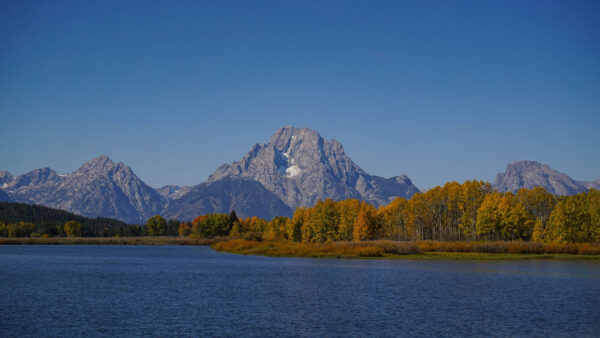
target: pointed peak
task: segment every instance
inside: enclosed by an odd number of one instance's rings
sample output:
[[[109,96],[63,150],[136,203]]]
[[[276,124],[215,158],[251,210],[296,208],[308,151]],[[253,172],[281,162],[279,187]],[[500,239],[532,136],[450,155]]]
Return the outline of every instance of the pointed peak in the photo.
[[[508,164],[509,166],[512,165],[528,165],[526,164],[533,165],[542,165],[541,163],[536,161],[530,160],[517,160]]]
[[[110,170],[117,165],[106,155],[101,155],[83,164],[78,170],[78,172],[87,171],[103,171]]]
[[[286,126],[277,130],[270,138],[269,143],[279,150],[284,150],[288,148],[293,141],[298,142],[304,142],[313,143],[317,144],[322,139],[319,133],[313,129],[307,128],[298,128]]]
[[[10,172],[4,170],[0,170],[0,179],[7,178],[11,178],[12,180],[13,176]]]
[[[87,163],[102,163],[111,162],[110,158],[107,155],[103,154],[98,156],[97,157]]]
[[[298,130],[299,129],[292,126],[282,126],[282,127],[278,129],[275,133],[276,134],[282,132]]]
[[[0,187],[4,186],[4,187],[14,180],[14,177],[7,171],[0,171]]]
[[[273,145],[279,145],[288,143],[288,142],[291,137],[298,129],[289,126],[285,126],[275,131],[275,133],[269,138],[269,143]]]

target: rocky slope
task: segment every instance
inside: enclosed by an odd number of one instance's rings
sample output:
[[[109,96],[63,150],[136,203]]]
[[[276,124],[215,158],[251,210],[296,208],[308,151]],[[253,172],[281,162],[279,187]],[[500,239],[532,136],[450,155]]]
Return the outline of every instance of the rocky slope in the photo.
[[[108,157],[103,155],[85,164],[73,173],[62,175],[49,168],[37,169],[25,174],[13,178],[10,182],[4,183],[3,188],[14,201],[32,203],[60,209],[86,216],[95,217],[99,216],[110,217],[132,223],[144,222],[148,217],[161,212],[167,200],[140,180],[126,164],[112,162]]]
[[[600,178],[599,180],[589,181],[579,181],[578,183],[582,184],[583,185],[588,189],[591,189],[600,190]]]
[[[580,182],[574,180],[566,174],[551,169],[548,165],[533,161],[517,161],[507,165],[506,172],[498,174],[492,186],[502,192],[508,191],[515,192],[524,187],[530,189],[536,187],[543,187],[549,192],[556,195],[571,195],[586,191],[588,183],[592,186],[595,181],[589,182]]]
[[[8,171],[0,170],[0,187],[5,184],[11,183],[14,178]]]
[[[154,189],[159,193],[159,194],[166,198],[170,200],[177,199],[181,197],[191,190],[192,186],[190,186],[167,185],[159,188]]]
[[[239,217],[257,216],[268,220],[276,216],[291,216],[292,210],[275,195],[258,182],[250,179],[236,179],[224,178],[216,181],[202,183],[191,188],[189,192],[178,199],[172,201],[163,213],[164,217],[185,220],[192,220],[199,215],[210,213],[228,213],[234,209]]]
[[[389,178],[385,178],[368,174],[352,161],[338,141],[324,139],[315,131],[307,128],[299,129],[291,127],[283,127],[276,131],[267,144],[255,144],[245,156],[239,161],[221,166],[209,177],[208,182],[215,182],[224,178],[235,179],[239,178],[257,180],[268,190],[272,192],[291,208],[314,205],[318,199],[330,198],[336,200],[351,198],[363,199],[377,206],[388,203],[397,196],[408,197],[419,191],[405,175]]]
[[[0,189],[0,202],[10,202],[11,200],[7,193],[4,191]]]
[[[32,203],[60,209],[91,217],[101,216],[114,218],[132,223],[144,222],[148,217],[159,213],[166,217],[190,219],[205,213],[227,213],[234,209],[240,216],[257,216],[270,219],[276,216],[290,216],[296,207],[314,205],[318,199],[330,198],[336,200],[355,198],[367,201],[377,206],[388,203],[397,196],[410,197],[418,190],[406,175],[386,178],[368,174],[352,161],[339,142],[322,138],[315,130],[285,127],[276,131],[267,144],[257,144],[239,161],[219,167],[207,182],[194,186],[165,186],[155,190],[140,180],[126,164],[113,162],[106,156],[100,156],[70,174],[60,174],[49,168],[38,169],[16,177],[7,172],[0,171],[0,189],[4,190],[13,201]]]

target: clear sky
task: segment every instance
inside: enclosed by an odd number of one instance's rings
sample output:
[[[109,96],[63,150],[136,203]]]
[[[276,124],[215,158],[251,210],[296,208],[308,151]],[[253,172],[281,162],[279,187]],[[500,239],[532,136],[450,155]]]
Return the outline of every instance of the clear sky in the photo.
[[[200,183],[221,164],[240,159],[254,143],[265,143],[274,131],[284,125],[313,128],[327,138],[338,139],[355,162],[369,173],[388,177],[406,173],[421,190],[453,180],[480,179],[491,180],[511,161],[523,159],[538,160],[581,181],[600,178],[600,1],[255,1],[8,1],[0,1],[0,168],[17,175],[46,165],[64,173],[76,170],[80,165],[102,153],[130,165],[142,180],[153,186]]]

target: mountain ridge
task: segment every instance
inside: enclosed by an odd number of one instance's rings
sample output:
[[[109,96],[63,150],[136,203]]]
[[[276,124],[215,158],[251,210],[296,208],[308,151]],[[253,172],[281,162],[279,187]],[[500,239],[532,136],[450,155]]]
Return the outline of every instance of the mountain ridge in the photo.
[[[290,216],[296,207],[315,205],[316,200],[330,198],[336,200],[354,198],[366,201],[376,206],[385,205],[398,196],[409,198],[419,191],[405,174],[387,178],[369,174],[359,167],[345,152],[342,144],[334,139],[327,140],[314,130],[306,128],[282,127],[275,132],[266,143],[253,145],[240,160],[219,166],[206,181],[192,186],[169,185],[154,189],[146,184],[123,162],[114,163],[107,155],[101,155],[85,163],[72,173],[61,174],[48,167],[33,170],[22,175],[14,176],[6,171],[0,171],[0,200],[30,203],[61,209],[89,217],[110,217],[133,223],[143,223],[149,217],[156,214],[188,220],[205,213],[227,213],[234,209],[241,217],[258,216],[269,219],[278,216]],[[541,186],[555,195],[573,194],[592,189],[600,189],[600,180],[590,181],[576,181],[567,175],[536,161],[521,160],[509,163],[504,172],[497,175],[493,185],[497,190],[515,192],[519,189]]]
[[[405,175],[389,178],[385,178],[368,174],[352,161],[344,151],[342,144],[334,139],[329,140],[322,138],[318,132],[308,128],[288,127],[279,128],[270,138],[268,143],[253,145],[247,153],[238,161],[220,166],[206,181],[212,182],[225,177],[249,178],[260,182],[293,209],[297,207],[313,205],[317,200],[328,198],[336,199],[355,198],[365,200],[377,206],[389,203],[396,196],[409,197],[419,191]],[[381,185],[385,183],[392,184],[395,187],[384,189]]]
[[[137,177],[130,167],[121,162],[117,163],[112,161],[105,155],[101,155],[85,163],[72,173],[64,174],[58,174],[55,170],[48,168],[36,169],[13,178],[10,182],[3,184],[3,188],[13,201],[37,204],[60,209],[90,217],[102,216],[111,217],[133,223],[143,221],[154,214],[160,213],[166,201],[163,197]]]
[[[571,195],[586,191],[598,181],[576,181],[564,173],[556,171],[548,165],[536,161],[526,160],[519,160],[508,164],[504,173],[498,173],[492,185],[497,190],[503,192],[510,191],[514,193],[521,188],[526,188],[543,187],[549,192],[556,195]]]
[[[236,211],[237,215],[244,218],[254,216],[270,219],[276,216],[286,216],[291,217],[293,211],[282,201],[258,181],[247,179],[238,179],[224,178],[216,181],[207,181],[191,187],[189,191],[177,199],[170,201],[163,211],[163,216],[183,220],[192,220],[201,214],[216,213],[228,213],[232,210]]]

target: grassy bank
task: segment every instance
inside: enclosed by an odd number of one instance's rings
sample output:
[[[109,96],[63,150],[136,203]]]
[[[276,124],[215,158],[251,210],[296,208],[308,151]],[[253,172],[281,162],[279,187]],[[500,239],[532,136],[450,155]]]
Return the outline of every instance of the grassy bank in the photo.
[[[148,236],[146,237],[64,237],[42,238],[0,238],[0,245],[72,245],[76,244],[83,245],[209,245],[217,241],[213,239],[197,239],[186,237],[171,237],[167,236],[161,237]]]
[[[358,242],[333,242],[320,244],[312,243],[300,243],[288,241],[260,241],[232,240],[231,241],[212,243],[211,248],[217,251],[247,255],[257,255],[277,257],[339,258],[402,259],[483,259],[487,260],[526,259],[596,259],[600,260],[600,246],[589,244],[548,244],[528,242],[490,242],[486,243],[472,242],[402,242],[385,240]]]

